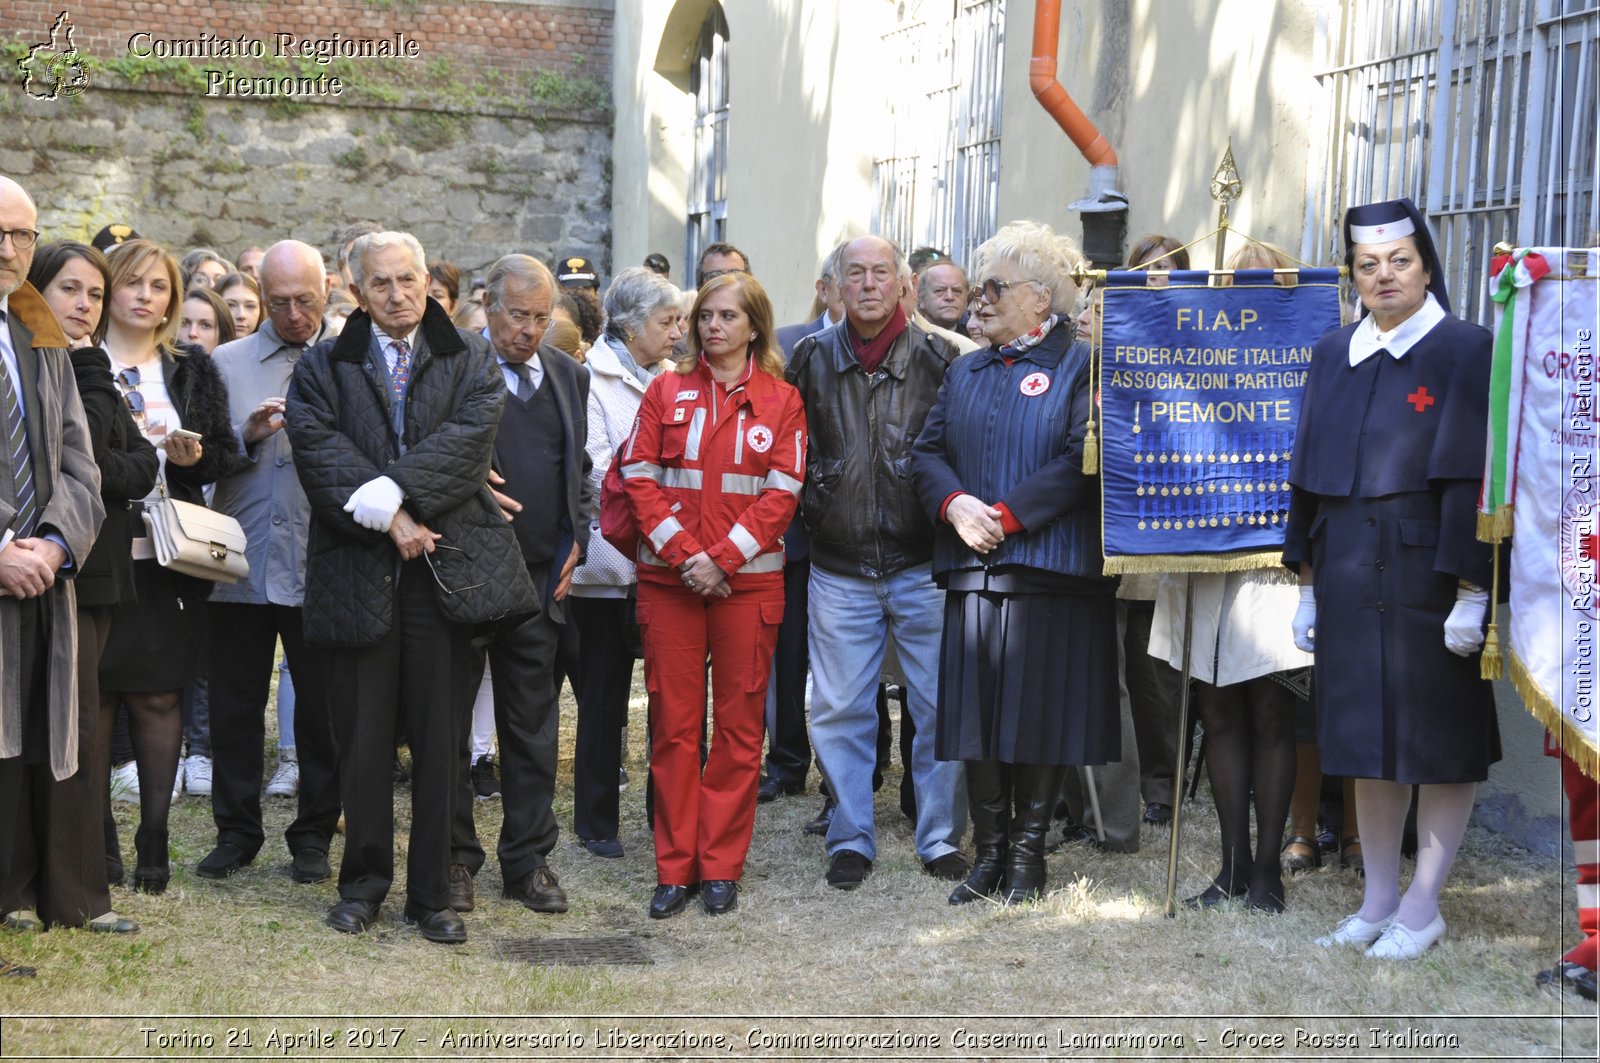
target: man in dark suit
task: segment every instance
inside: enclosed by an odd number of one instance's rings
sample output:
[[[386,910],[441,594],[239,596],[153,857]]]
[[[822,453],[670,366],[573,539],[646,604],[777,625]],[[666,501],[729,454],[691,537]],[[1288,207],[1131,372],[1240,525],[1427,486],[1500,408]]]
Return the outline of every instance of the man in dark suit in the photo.
[[[26,280],[37,238],[37,209],[27,192],[13,180],[0,176],[0,430],[6,441],[0,448],[0,882],[8,876],[23,787],[37,780],[65,779],[78,770],[77,701],[75,694],[76,606],[70,578],[88,554],[104,514],[86,420],[66,348],[68,343],[48,305]],[[32,976],[32,969],[0,960],[0,976]]]
[[[586,443],[589,374],[576,360],[550,345],[541,345],[555,292],[555,279],[540,261],[515,253],[498,260],[488,272],[485,305],[491,350],[510,394],[495,443],[494,466],[528,574],[543,597],[543,612],[510,630],[500,632],[488,646],[500,756],[504,816],[497,849],[506,896],[537,912],[566,912],[568,899],[546,860],[559,835],[553,811],[558,744],[558,691],[555,668],[572,572],[580,560],[594,508]],[[474,906],[472,881],[486,858],[475,832],[471,783],[462,776],[454,809],[451,903],[461,911]],[[459,735],[462,764],[468,757],[468,734]]]

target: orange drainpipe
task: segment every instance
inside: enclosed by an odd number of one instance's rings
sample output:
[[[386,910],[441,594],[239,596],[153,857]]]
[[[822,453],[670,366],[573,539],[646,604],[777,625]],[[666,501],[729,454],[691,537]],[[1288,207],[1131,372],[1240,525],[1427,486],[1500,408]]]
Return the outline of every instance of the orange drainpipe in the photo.
[[[1060,32],[1060,0],[1036,0],[1030,76],[1030,85],[1038,101],[1068,135],[1097,173],[1091,176],[1091,194],[1116,187],[1115,172],[1118,162],[1116,152],[1074,102],[1057,79],[1057,51]],[[1108,175],[1101,167],[1111,168]]]

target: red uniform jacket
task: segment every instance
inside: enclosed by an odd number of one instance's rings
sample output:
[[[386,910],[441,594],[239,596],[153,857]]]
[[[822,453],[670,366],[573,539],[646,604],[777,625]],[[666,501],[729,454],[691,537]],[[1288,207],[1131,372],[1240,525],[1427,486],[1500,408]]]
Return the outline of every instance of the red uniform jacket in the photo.
[[[624,453],[621,472],[641,536],[638,573],[641,580],[677,583],[676,568],[702,550],[728,575],[733,588],[781,581],[784,558],[781,536],[795,512],[804,479],[806,444],[804,407],[796,388],[750,365],[743,379],[728,389],[716,384],[704,360],[690,373],[664,372],[649,385]]]

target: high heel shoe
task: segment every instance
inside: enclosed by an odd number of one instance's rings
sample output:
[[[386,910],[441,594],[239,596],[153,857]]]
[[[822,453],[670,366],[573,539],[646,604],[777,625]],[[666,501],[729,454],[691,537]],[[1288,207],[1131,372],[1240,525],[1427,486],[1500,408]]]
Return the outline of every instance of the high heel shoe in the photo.
[[[1316,870],[1321,866],[1321,853],[1315,838],[1297,834],[1289,837],[1284,843],[1280,851],[1280,861],[1283,870],[1291,875]],[[1307,850],[1309,854],[1290,851],[1296,847]]]
[[[1359,836],[1350,836],[1340,839],[1339,846],[1341,868],[1354,871],[1358,877],[1365,878],[1365,872],[1361,840]]]
[[[159,894],[165,892],[170,880],[170,869],[167,831],[141,827],[135,833],[136,867],[133,878],[133,887],[136,891],[151,894]]]

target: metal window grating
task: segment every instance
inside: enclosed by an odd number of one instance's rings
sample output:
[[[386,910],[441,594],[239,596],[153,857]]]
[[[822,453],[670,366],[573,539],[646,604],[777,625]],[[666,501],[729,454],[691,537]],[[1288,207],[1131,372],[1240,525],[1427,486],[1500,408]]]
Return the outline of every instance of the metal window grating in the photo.
[[[547,938],[499,942],[495,950],[503,959],[540,966],[652,965],[653,961],[642,939],[630,936],[579,938]]]
[[[691,73],[691,86],[696,102],[692,166],[689,183],[686,253],[687,284],[694,285],[697,281],[694,270],[703,248],[726,239],[729,92],[728,24],[720,4],[713,3],[703,24]]]
[[[961,263],[997,229],[1004,48],[1005,0],[927,0],[900,4],[897,26],[882,36],[895,93],[888,102],[890,152],[874,160],[875,203],[872,231],[893,240],[907,252],[925,244],[945,250]]]
[[[1348,205],[1410,195],[1434,222],[1454,308],[1462,317],[1489,325],[1492,313],[1484,279],[1494,243],[1507,239],[1523,245],[1578,245],[1592,242],[1600,230],[1600,202],[1595,188],[1600,169],[1597,104],[1600,93],[1600,8],[1591,0],[1395,0],[1387,4],[1347,0],[1317,21],[1318,89],[1312,126],[1324,131],[1309,163],[1303,259],[1342,260],[1341,218]]]

